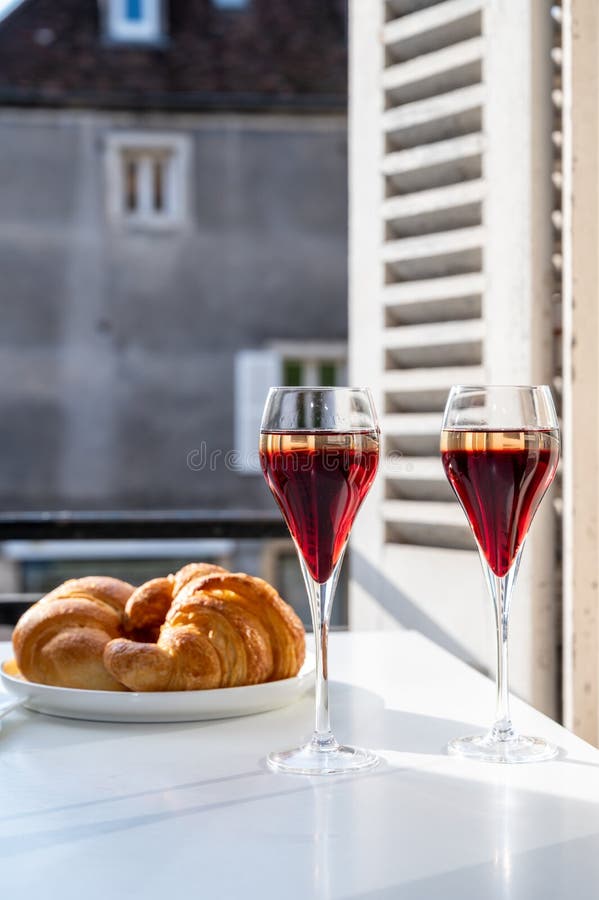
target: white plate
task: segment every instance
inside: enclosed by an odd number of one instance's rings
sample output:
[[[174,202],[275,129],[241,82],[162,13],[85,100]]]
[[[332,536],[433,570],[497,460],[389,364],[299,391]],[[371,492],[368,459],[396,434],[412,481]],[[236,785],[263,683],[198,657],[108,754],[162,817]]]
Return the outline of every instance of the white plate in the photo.
[[[13,660],[3,662],[0,668],[0,677],[6,690],[22,700],[25,708],[48,715],[95,721],[158,723],[207,720],[249,715],[285,707],[298,699],[313,686],[315,667],[313,655],[308,654],[298,677],[256,685],[202,691],[152,692],[143,693],[84,690],[56,687],[28,682],[14,672],[15,665]]]

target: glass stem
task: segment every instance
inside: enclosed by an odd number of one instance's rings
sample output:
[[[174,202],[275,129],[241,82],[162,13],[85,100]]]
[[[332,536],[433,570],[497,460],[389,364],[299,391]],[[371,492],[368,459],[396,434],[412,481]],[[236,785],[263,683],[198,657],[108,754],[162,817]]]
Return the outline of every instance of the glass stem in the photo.
[[[514,739],[516,735],[511,721],[509,697],[508,625],[511,600],[514,584],[517,576],[521,555],[521,547],[511,568],[504,576],[498,576],[492,571],[483,556],[484,568],[487,582],[494,606],[496,623],[497,658],[496,679],[496,705],[495,720],[490,736],[494,741],[508,741]]]
[[[342,561],[343,553],[328,580],[323,583],[316,582],[312,577],[302,557],[300,556],[301,567],[308,594],[312,619],[315,643],[316,679],[315,723],[310,746],[317,751],[329,751],[338,747],[330,726],[328,687],[328,634],[334,596]]]

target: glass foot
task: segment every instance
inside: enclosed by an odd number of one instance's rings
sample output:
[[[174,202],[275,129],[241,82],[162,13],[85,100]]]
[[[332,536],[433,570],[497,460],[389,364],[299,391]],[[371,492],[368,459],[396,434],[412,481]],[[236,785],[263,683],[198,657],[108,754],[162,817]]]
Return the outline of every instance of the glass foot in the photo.
[[[448,745],[448,753],[451,755],[491,762],[508,764],[538,762],[549,760],[557,756],[559,750],[555,746],[540,738],[517,735],[507,740],[498,740],[490,734],[454,739]]]
[[[328,775],[358,772],[373,768],[379,764],[380,760],[374,753],[368,750],[336,744],[320,749],[311,743],[301,747],[269,754],[267,758],[268,765],[273,771],[294,774],[321,775]]]

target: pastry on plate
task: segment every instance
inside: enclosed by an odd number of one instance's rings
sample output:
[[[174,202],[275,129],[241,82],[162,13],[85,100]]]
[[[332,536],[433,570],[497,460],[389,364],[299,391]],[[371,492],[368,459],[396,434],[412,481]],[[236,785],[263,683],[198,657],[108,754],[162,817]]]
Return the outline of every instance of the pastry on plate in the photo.
[[[33,605],[19,620],[12,635],[17,667],[28,681],[63,687],[96,690],[166,691],[197,690],[241,686],[288,678],[298,674],[305,657],[305,635],[302,623],[293,610],[266,581],[243,573],[230,573],[219,566],[193,562],[172,575],[151,580],[136,588],[121,580],[103,576],[68,580]]]
[[[141,642],[119,637],[107,643],[104,653],[104,664],[113,677],[134,691],[195,690],[241,686],[297,676],[305,657],[305,635],[303,625],[291,607],[283,601],[274,588],[261,579],[242,573],[214,572],[184,582],[174,596],[156,642]]]
[[[23,676],[30,681],[63,687],[104,690],[125,690],[124,686],[107,670],[103,662],[104,648],[108,642],[122,633],[122,623],[126,602],[134,590],[133,586],[119,579],[103,576],[90,576],[66,581],[27,610],[20,618],[13,632],[13,646],[17,665]]]

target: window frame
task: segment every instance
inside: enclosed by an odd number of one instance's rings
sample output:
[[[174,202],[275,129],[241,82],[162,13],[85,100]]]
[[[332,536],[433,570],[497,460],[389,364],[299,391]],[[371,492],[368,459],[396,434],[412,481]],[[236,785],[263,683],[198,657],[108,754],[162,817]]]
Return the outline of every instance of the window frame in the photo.
[[[258,348],[242,348],[237,351],[235,359],[234,390],[234,443],[238,473],[244,475],[260,475],[261,471],[256,450],[264,401],[268,388],[275,384],[283,385],[284,364],[286,360],[297,360],[303,365],[310,363],[314,368],[323,363],[337,364],[340,369],[340,380],[347,378],[347,343],[343,341],[280,341]]]
[[[123,131],[107,135],[105,154],[106,195],[107,217],[111,224],[133,229],[168,230],[182,228],[189,220],[189,206],[191,170],[191,137],[187,135],[148,131]],[[151,209],[131,212],[127,211],[124,160],[125,153],[144,155],[144,151],[149,155],[153,152],[157,154],[168,152],[172,154],[170,178],[166,179],[166,190],[170,192],[169,209],[159,213]]]
[[[281,357],[281,374],[283,379],[285,370],[285,364],[291,362],[299,364],[303,374],[302,381],[303,385],[310,385],[326,387],[333,387],[342,386],[347,380],[347,372],[348,352],[347,343],[343,341],[280,341],[270,345]],[[338,376],[336,385],[320,385],[319,370],[326,365],[335,366]]]
[[[130,20],[126,14],[126,8],[127,0],[104,0],[104,29],[106,38],[110,43],[121,44],[137,44],[157,45],[163,43],[165,35],[165,21],[163,0],[143,0],[144,6],[144,13],[139,20]]]

